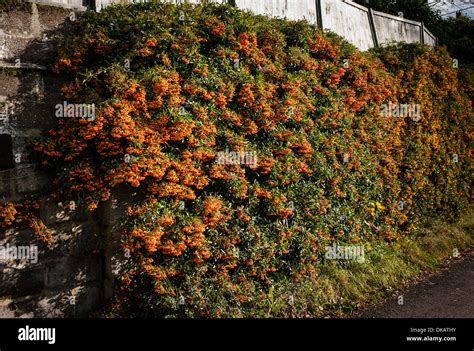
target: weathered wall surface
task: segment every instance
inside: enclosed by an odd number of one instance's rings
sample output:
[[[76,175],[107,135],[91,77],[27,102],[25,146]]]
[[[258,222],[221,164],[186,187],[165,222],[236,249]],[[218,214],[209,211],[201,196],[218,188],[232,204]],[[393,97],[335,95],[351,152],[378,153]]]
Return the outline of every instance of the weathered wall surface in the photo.
[[[425,28],[424,29],[424,43],[428,45],[433,46],[437,45],[437,39],[430,31]]]
[[[10,257],[0,257],[0,317],[36,317],[83,316],[100,305],[104,296],[104,250],[100,243],[101,225],[86,212],[58,199],[40,196],[40,217],[53,233],[53,243],[50,249],[40,242],[31,229],[19,227],[7,230],[0,230],[0,247],[4,250],[10,248],[29,247],[30,257],[19,261]],[[11,152],[15,160],[14,168],[0,171],[0,198],[2,202],[19,200],[28,195],[37,194],[49,186],[48,177],[29,156],[29,144],[55,123],[54,106],[62,101],[60,93],[61,78],[46,69],[54,54],[54,34],[67,29],[67,23],[71,10],[32,5],[31,11],[16,10],[0,13],[0,135],[10,135],[12,142],[12,150],[2,150],[2,153]],[[36,258],[31,253],[34,248],[38,250]]]
[[[47,247],[38,240],[30,229],[15,228],[0,233],[0,245],[5,248],[14,246],[21,247],[38,248],[37,260],[32,257],[28,259],[2,261],[0,265],[0,317],[46,317],[83,316],[100,306],[103,297],[102,256],[97,235],[98,231],[95,224],[87,214],[79,209],[73,211],[65,205],[51,199],[42,197],[41,202],[41,218],[51,230],[53,235],[53,244],[51,248]]]
[[[311,23],[317,23],[317,17],[316,2],[313,0],[298,0],[300,1],[282,0],[277,1],[269,0],[263,0],[259,1],[251,0],[236,0],[235,5],[239,8],[249,10],[255,14],[268,15],[275,17],[284,18],[291,20],[300,20],[305,19]]]
[[[53,4],[56,6],[64,7],[65,8],[70,8],[81,9],[85,10],[87,6],[92,6],[93,4],[93,0],[34,0],[33,2],[40,4],[49,5]]]
[[[414,43],[421,42],[421,34],[422,28],[420,22],[411,21],[387,14],[375,11],[373,11],[374,15],[374,21],[378,39],[381,44],[400,41],[410,43]]]
[[[322,0],[321,3],[323,28],[328,29],[343,37],[353,44],[361,50],[367,50],[376,46],[375,44],[370,24],[369,11],[367,8],[353,3],[347,3],[342,1],[326,0]]]

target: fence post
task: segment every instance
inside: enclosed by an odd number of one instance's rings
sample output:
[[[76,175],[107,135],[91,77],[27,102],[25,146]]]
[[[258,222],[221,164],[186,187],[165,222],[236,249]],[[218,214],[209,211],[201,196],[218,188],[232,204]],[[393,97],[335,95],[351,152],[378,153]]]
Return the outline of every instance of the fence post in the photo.
[[[372,10],[370,7],[368,12],[369,18],[369,22],[372,34],[374,45],[375,49],[379,47],[379,42],[375,24],[373,11]]]
[[[322,12],[321,0],[315,0],[316,13],[316,17],[317,25],[319,28],[323,29],[323,25]]]
[[[425,44],[425,39],[424,37],[425,33],[424,28],[424,24],[425,23],[421,22],[421,26],[420,27],[421,31],[420,36],[420,40],[421,44]]]

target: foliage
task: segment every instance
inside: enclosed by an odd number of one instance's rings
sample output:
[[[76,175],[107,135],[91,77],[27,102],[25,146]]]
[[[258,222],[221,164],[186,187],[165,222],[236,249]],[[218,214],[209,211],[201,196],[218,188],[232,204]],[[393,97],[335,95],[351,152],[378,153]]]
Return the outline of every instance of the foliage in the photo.
[[[4,12],[15,10],[25,10],[31,13],[31,2],[24,0],[0,0],[0,11],[6,11]]]
[[[52,236],[51,232],[42,221],[39,217],[37,213],[40,206],[38,201],[26,199],[19,203],[14,203],[10,202],[6,203],[0,203],[0,229],[4,229],[15,226],[15,227],[26,226],[34,231],[35,234],[41,241],[49,246],[52,244]]]
[[[335,35],[326,34],[305,22],[289,22],[252,15],[229,6],[205,5],[196,6],[149,3],[110,7],[97,14],[89,12],[78,18],[76,31],[66,36],[54,69],[74,78],[62,89],[67,102],[96,104],[96,119],[64,118],[35,149],[55,177],[56,194],[85,203],[92,212],[115,188],[126,185],[141,189],[147,199],[131,209],[123,225],[124,249],[131,254],[124,268],[116,313],[161,316],[187,314],[197,316],[226,316],[232,308],[251,308],[259,300],[266,299],[274,284],[286,279],[296,282],[315,277],[317,264],[324,259],[325,247],[333,242],[358,243],[396,240],[411,234],[426,213],[455,217],[466,201],[469,179],[467,165],[472,152],[470,122],[472,108],[457,80],[457,74],[446,51],[410,45],[380,50],[377,55],[361,53]],[[421,120],[383,117],[380,112],[382,104],[390,102],[422,105]],[[218,162],[220,151],[256,152],[257,163]],[[179,302],[185,300],[186,310]]]
[[[452,18],[444,20],[434,29],[433,33],[437,36],[440,43],[447,46],[448,50],[452,57],[458,59],[460,64],[474,69],[474,21],[464,16],[456,18]]]

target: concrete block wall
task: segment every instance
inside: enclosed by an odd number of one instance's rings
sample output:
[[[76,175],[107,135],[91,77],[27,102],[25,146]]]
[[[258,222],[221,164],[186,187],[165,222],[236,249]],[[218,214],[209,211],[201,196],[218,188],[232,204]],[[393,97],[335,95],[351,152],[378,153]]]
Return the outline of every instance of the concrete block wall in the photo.
[[[348,3],[343,1],[325,0],[321,0],[322,18],[322,24],[323,28],[328,29],[343,37],[361,50],[367,50],[376,46],[371,27],[369,13],[369,9],[366,8],[355,3]]]
[[[13,247],[28,247],[37,249],[37,260],[32,257],[29,259],[0,261],[0,317],[48,317],[85,316],[91,311],[98,308],[103,300],[103,275],[102,270],[103,260],[97,226],[87,213],[79,209],[72,211],[66,206],[50,198],[41,197],[41,217],[52,232],[53,238],[52,246],[48,247],[39,241],[31,229],[19,227],[0,232],[0,245],[4,248]]]
[[[421,37],[422,27],[420,22],[412,21],[399,17],[376,11],[373,11],[375,27],[378,39],[380,44],[395,42],[417,43],[421,42]]]
[[[437,44],[437,39],[429,30],[424,27],[424,43],[430,46],[436,46]]]
[[[93,0],[32,0],[32,2],[39,4],[46,5],[50,5],[57,6],[65,8],[80,10],[84,10],[88,7],[91,7],[93,4]]]
[[[291,20],[300,20],[304,19],[311,23],[317,23],[317,14],[316,3],[314,0],[284,1],[263,0],[259,1],[251,0],[236,0],[235,4],[237,8],[249,10],[255,14],[264,15],[270,15],[274,17],[285,18]]]
[[[101,223],[79,207],[71,209],[70,203],[41,195],[50,183],[47,174],[41,171],[30,155],[30,143],[55,124],[54,106],[62,101],[60,88],[63,78],[51,73],[48,68],[54,56],[55,45],[54,38],[57,33],[67,30],[69,14],[82,8],[55,8],[32,4],[30,11],[14,9],[0,13],[0,114],[0,135],[10,135],[12,142],[12,150],[1,150],[2,153],[11,152],[15,160],[14,168],[0,171],[0,201],[4,202],[20,200],[29,195],[40,194],[40,217],[52,232],[53,242],[51,248],[40,242],[32,230],[25,226],[18,226],[9,230],[0,229],[0,246],[3,250],[13,247],[37,248],[37,258],[18,260],[7,257],[0,257],[0,317],[43,317],[84,316],[100,306],[104,299],[104,250],[102,246]]]
[[[66,18],[70,15],[70,10],[59,11],[54,8],[42,7],[32,3],[30,11],[16,10],[0,13],[0,95],[0,135],[11,135],[13,149],[12,153],[15,160],[15,165],[13,169],[0,171],[0,200],[15,199],[44,188],[47,181],[44,174],[38,171],[37,166],[30,157],[30,150],[27,145],[40,136],[42,132],[55,124],[53,111],[56,104],[61,101],[59,89],[61,78],[54,75],[46,69],[54,56],[54,42],[52,38],[58,31],[67,30]]]

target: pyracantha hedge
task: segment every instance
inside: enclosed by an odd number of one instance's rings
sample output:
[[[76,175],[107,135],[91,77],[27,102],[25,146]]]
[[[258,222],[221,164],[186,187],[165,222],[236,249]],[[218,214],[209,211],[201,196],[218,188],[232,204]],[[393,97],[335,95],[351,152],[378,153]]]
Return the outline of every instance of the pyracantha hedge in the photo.
[[[109,7],[98,14],[89,11],[77,20],[75,31],[65,36],[54,70],[71,76],[71,80],[62,90],[68,103],[95,104],[95,119],[63,118],[35,148],[54,175],[57,194],[85,203],[92,212],[116,187],[137,187],[147,198],[131,209],[123,224],[123,246],[131,254],[124,266],[117,301],[117,313],[161,316],[181,313],[200,316],[226,316],[232,306],[250,307],[259,299],[265,299],[274,282],[284,277],[296,280],[317,278],[317,266],[324,258],[326,246],[336,243],[362,244],[377,240],[394,240],[412,233],[420,219],[427,215],[455,216],[468,199],[472,106],[458,82],[457,73],[444,49],[408,45],[384,49],[376,53],[361,53],[345,41],[304,22],[291,22],[252,15],[229,6],[206,5],[200,6],[149,3]],[[403,118],[396,114],[389,116],[380,113],[388,103],[420,106],[419,118]]]

